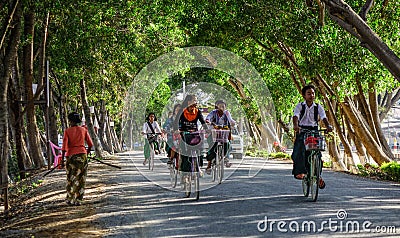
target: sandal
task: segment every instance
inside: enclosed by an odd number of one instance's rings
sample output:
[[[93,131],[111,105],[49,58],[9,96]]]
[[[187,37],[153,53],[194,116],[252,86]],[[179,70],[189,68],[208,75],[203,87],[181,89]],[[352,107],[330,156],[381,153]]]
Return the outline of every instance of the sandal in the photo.
[[[323,179],[321,178],[320,177],[318,185],[320,189],[324,189],[326,185]]]
[[[299,174],[295,175],[295,178],[301,180],[305,178],[306,174]]]

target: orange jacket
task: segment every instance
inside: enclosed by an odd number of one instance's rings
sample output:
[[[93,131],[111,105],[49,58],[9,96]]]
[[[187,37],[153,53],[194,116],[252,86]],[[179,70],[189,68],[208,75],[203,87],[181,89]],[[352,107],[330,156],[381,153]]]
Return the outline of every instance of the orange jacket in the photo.
[[[86,128],[79,126],[74,126],[66,129],[64,133],[62,149],[64,151],[66,151],[66,156],[70,156],[76,154],[87,153],[87,151],[85,147],[85,140],[88,146],[88,147],[92,147],[93,143]]]

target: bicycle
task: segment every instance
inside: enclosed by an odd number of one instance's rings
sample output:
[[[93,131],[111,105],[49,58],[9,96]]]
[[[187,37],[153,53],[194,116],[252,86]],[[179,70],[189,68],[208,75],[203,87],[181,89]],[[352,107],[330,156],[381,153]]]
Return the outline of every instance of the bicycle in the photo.
[[[224,144],[229,142],[229,138],[230,130],[222,129],[212,129],[211,131],[212,135],[212,139],[214,143],[218,143],[215,151],[216,153],[216,157],[212,160],[211,167],[212,180],[214,183],[217,178],[218,183],[221,184],[224,174],[225,155],[224,154]]]
[[[172,158],[171,163],[167,164],[169,165],[171,184],[171,188],[175,188],[177,184],[177,179],[179,171],[179,164],[178,161],[180,160],[178,159],[175,154]],[[179,140],[175,139],[173,140],[174,146],[170,149],[172,150],[177,149],[179,145]],[[174,154],[176,153],[178,152],[174,152]],[[179,153],[177,156],[179,157]]]
[[[322,160],[320,154],[322,150],[323,152],[326,148],[325,136],[320,133],[321,132],[326,133],[326,130],[315,130],[301,129],[301,132],[305,132],[304,137],[304,142],[306,151],[310,151],[311,153],[308,158],[309,168],[305,176],[302,181],[302,187],[304,196],[308,197],[311,191],[311,198],[314,203],[317,199],[318,195],[320,175],[322,170]]]
[[[196,200],[198,200],[200,195],[200,179],[201,175],[200,164],[200,152],[202,144],[203,139],[202,135],[204,135],[204,131],[196,131],[194,132],[183,132],[184,144],[186,154],[190,154],[189,158],[189,162],[191,166],[189,172],[182,172],[183,180],[184,184],[185,196],[186,198],[190,197],[192,190],[192,182],[194,186],[194,191],[196,194]],[[200,140],[198,143],[192,143],[188,141],[189,135],[195,136],[199,136]],[[188,143],[191,147],[193,148],[188,148]]]
[[[161,133],[146,133],[146,137],[148,141],[150,148],[150,156],[148,166],[151,171],[154,169],[154,163],[155,151],[154,146],[155,148],[155,143],[156,143],[158,139],[158,135],[161,135]]]

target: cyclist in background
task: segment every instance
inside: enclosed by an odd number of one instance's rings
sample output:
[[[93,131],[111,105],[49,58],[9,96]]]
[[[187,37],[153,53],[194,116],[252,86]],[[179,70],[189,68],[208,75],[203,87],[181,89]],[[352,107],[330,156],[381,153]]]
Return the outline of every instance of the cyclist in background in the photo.
[[[163,124],[163,128],[167,133],[167,142],[166,147],[167,155],[169,159],[168,163],[172,163],[172,158],[177,157],[177,149],[175,145],[174,144],[174,131],[178,129],[176,125],[174,125],[174,123],[179,114],[181,110],[181,104],[176,104],[173,109],[172,114],[166,121],[164,125]]]
[[[293,165],[293,169],[292,173],[296,179],[303,179],[307,172],[308,157],[310,154],[310,152],[305,150],[304,139],[304,134],[306,133],[300,131],[301,128],[312,130],[318,130],[318,115],[324,123],[326,127],[328,132],[332,131],[332,127],[329,123],[327,119],[326,114],[322,106],[318,104],[314,103],[315,97],[315,87],[312,85],[307,85],[302,88],[302,95],[305,101],[297,104],[294,110],[293,123],[294,130],[296,135],[294,146],[292,154]],[[325,188],[325,184],[324,180],[320,176],[319,186],[321,189]],[[321,159],[321,152],[319,155]]]
[[[144,135],[149,134],[161,133],[161,130],[156,118],[155,113],[151,112],[152,113],[149,113],[146,119],[146,122],[143,124],[143,128],[141,133]],[[144,160],[143,165],[146,165],[146,163],[150,157],[150,146],[148,138],[145,139],[144,151],[144,155],[145,159]],[[159,154],[159,149],[157,140],[153,140],[154,146],[155,154]]]
[[[215,109],[208,114],[206,118],[206,123],[211,123],[214,127],[218,127],[221,129],[231,129],[231,127],[236,125],[236,123],[232,118],[230,112],[226,109],[226,105],[225,101],[221,100],[217,100],[215,104]],[[209,174],[211,173],[211,164],[212,160],[216,157],[216,153],[215,151],[218,143],[214,143],[210,150],[209,150],[207,154],[207,158],[208,164],[206,169],[206,173]],[[224,143],[224,155],[225,157],[229,148],[229,143]],[[225,164],[226,167],[230,167],[231,163],[229,161],[226,157]]]

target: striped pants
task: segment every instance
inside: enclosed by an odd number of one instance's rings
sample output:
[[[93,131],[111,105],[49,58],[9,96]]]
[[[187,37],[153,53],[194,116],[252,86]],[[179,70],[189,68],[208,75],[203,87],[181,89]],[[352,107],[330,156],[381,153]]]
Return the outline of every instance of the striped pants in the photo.
[[[83,200],[84,191],[88,165],[87,154],[76,154],[71,156],[67,157],[66,163],[67,181],[66,189],[67,191],[67,200],[72,203],[79,202]]]

